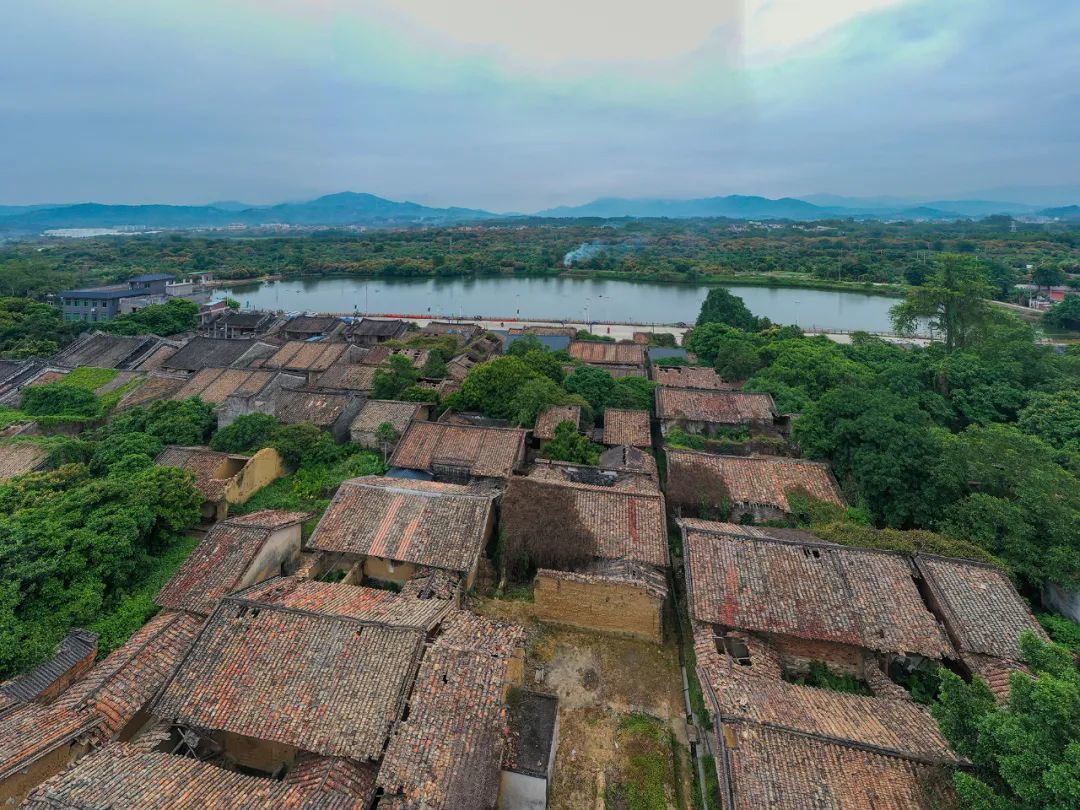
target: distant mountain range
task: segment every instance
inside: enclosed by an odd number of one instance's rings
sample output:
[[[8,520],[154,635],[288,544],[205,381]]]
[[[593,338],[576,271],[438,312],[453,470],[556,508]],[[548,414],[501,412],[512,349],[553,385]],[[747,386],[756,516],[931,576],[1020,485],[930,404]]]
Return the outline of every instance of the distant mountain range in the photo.
[[[427,224],[433,225],[525,217],[521,214],[498,214],[478,209],[431,207],[412,202],[397,202],[366,193],[342,192],[307,201],[258,206],[232,201],[200,206],[168,205],[107,205],[101,204],[0,206],[0,236],[23,236],[64,229],[132,229],[136,230],[221,228],[231,226],[357,226],[388,227]],[[545,218],[693,218],[720,217],[742,220],[782,220],[805,221],[851,218],[941,220],[976,218],[1000,214],[1080,219],[1080,205],[1043,208],[1029,204],[973,199],[914,202],[892,197],[860,198],[820,194],[805,199],[734,195],[681,200],[652,198],[603,198],[581,205],[547,209],[530,216]]]

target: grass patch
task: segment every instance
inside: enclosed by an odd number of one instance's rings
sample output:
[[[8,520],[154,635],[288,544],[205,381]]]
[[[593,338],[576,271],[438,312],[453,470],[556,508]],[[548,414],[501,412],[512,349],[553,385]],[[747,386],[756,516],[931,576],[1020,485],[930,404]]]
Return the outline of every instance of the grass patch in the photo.
[[[143,384],[145,379],[135,378],[107,393],[101,396],[99,400],[104,411],[108,412],[114,409],[124,395]]]
[[[19,410],[6,407],[0,406],[0,429],[6,428],[13,424],[33,421],[35,417],[32,417]]]
[[[200,537],[183,535],[176,540],[165,554],[152,560],[141,580],[122,593],[114,607],[100,615],[89,628],[99,635],[99,656],[104,656],[123,644],[159,610],[153,601],[156,594],[171,578],[197,545]]]
[[[64,384],[94,391],[112,381],[119,372],[115,369],[83,367],[72,370],[63,379]]]
[[[720,810],[719,797],[720,786],[715,765],[715,758],[711,755],[703,755],[701,759],[705,780],[705,787],[704,806],[709,810]],[[694,779],[694,808],[702,807],[701,787],[695,772]]]
[[[606,805],[613,810],[664,810],[671,804],[674,780],[670,732],[662,722],[642,714],[635,713],[624,716],[620,721],[618,732],[619,743],[626,751],[628,768],[620,774],[621,778],[608,785],[606,792]]]

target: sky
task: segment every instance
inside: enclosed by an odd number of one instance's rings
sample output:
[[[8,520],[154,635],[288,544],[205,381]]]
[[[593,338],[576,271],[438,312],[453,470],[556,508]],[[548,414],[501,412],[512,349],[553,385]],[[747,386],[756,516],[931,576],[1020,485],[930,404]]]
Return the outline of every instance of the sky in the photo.
[[[0,204],[80,202],[200,204],[223,199],[265,204],[348,190],[429,204],[528,212],[607,196],[684,198],[739,193],[779,197],[817,193],[930,200],[974,196],[1062,205],[1080,186],[1080,3],[1074,0],[330,0],[10,0],[0,4]]]

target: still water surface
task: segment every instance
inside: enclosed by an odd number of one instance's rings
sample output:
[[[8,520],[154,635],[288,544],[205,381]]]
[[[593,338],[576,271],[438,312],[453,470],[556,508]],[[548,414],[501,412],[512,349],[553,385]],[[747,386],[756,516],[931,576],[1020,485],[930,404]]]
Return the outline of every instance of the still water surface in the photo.
[[[326,278],[302,278],[240,286],[220,291],[217,298],[229,293],[246,309],[345,313],[358,312],[497,318],[553,319],[651,323],[694,322],[708,287],[599,279],[484,277],[445,279],[368,279],[334,277]],[[888,311],[896,299],[853,292],[786,288],[732,286],[727,289],[742,298],[753,313],[783,324],[793,323],[805,328],[881,331],[890,329]]]

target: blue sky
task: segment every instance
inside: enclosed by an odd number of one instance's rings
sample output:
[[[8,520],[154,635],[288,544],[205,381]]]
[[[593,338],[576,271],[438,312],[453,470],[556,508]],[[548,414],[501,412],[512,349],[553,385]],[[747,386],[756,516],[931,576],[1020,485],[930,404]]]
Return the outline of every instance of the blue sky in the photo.
[[[0,3],[0,203],[97,201],[199,203],[232,198],[261,204],[349,189],[431,204],[528,211],[605,196],[803,195],[816,192],[925,198],[1007,192],[1013,187],[1080,185],[1080,4],[1074,0],[685,0],[643,3],[614,0],[37,0]]]

